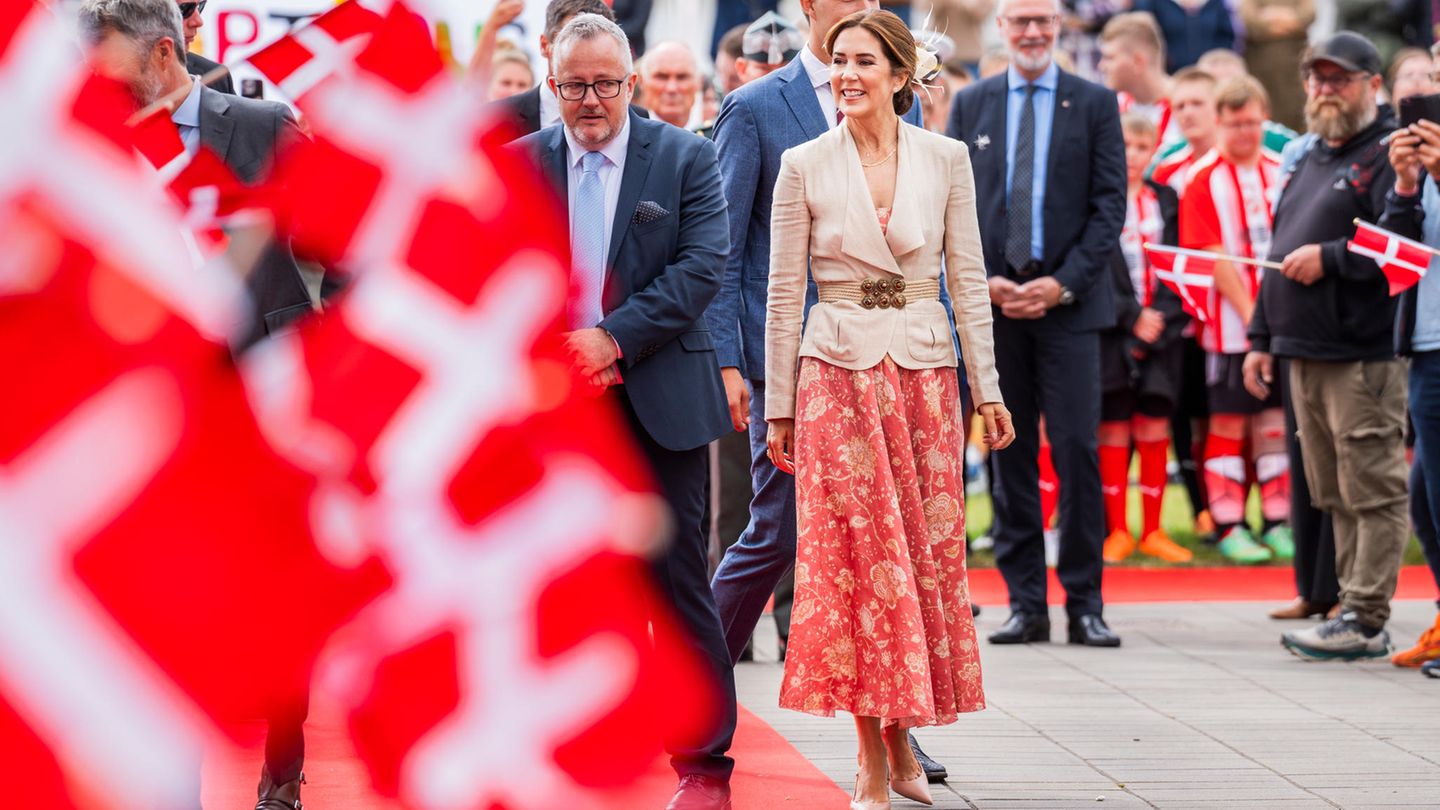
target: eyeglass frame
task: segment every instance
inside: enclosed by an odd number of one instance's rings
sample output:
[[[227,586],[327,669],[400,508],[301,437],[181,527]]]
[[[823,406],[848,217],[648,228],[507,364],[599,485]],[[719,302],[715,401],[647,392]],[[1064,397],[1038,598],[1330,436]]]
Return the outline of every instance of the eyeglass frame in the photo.
[[[208,1],[209,0],[187,0],[187,2],[181,2],[177,4],[182,15],[182,21],[189,18],[192,14],[203,13]]]
[[[609,100],[620,96],[622,90],[628,79],[601,79],[591,82],[557,82],[552,75],[550,78],[554,85],[558,97],[562,100],[575,102],[584,100],[592,90],[598,100]],[[609,95],[602,94],[599,87],[601,83],[615,82],[615,92]],[[571,87],[578,86],[582,87],[580,95],[573,98],[568,97],[563,87]]]
[[[1054,30],[1059,27],[1060,15],[1054,14],[1050,15],[1022,16],[1007,15],[999,17],[1007,26],[1016,28],[1021,32],[1028,31],[1031,25],[1035,25],[1042,32]]]
[[[1322,90],[1328,86],[1337,93],[1343,92],[1355,82],[1362,81],[1375,74],[1363,70],[1353,71],[1346,71],[1326,77],[1322,77],[1312,68],[1302,69],[1302,80],[1307,85],[1312,85],[1318,90]],[[1343,76],[1343,82],[1338,80]]]

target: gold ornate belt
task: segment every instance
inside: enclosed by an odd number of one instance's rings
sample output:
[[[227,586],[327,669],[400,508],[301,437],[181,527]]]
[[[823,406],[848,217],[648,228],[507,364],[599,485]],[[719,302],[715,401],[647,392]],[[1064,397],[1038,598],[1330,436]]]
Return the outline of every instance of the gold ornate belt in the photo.
[[[856,282],[818,282],[819,302],[837,302],[846,301],[857,303],[865,309],[886,308],[903,309],[910,300],[939,300],[940,285],[938,278],[910,281],[894,277],[878,277]]]

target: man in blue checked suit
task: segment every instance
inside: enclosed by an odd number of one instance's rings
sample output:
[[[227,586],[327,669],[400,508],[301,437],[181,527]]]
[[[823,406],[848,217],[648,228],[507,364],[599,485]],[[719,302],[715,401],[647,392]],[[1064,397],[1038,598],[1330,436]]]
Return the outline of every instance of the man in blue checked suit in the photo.
[[[668,547],[652,566],[659,592],[679,616],[692,652],[714,672],[714,714],[700,729],[667,729],[665,743],[680,782],[669,810],[730,810],[728,781],[734,764],[727,754],[737,722],[733,672],[707,576],[709,444],[729,429],[724,393],[711,335],[703,316],[719,287],[730,244],[714,144],[685,130],[640,117],[628,109],[636,81],[629,46],[620,27],[601,15],[578,14],[558,33],[551,52],[553,73],[546,89],[558,98],[562,123],[539,131],[516,143],[536,158],[567,210],[574,292],[565,340],[574,368],[607,397],[628,422],[635,442],[649,462],[672,514]]]
[[[794,566],[797,534],[794,477],[777,469],[768,459],[765,420],[764,341],[770,253],[770,221],[773,192],[784,151],[820,136],[838,123],[837,110],[830,84],[829,56],[822,44],[832,25],[851,13],[879,8],[878,0],[801,0],[800,5],[810,22],[807,45],[789,65],[726,95],[714,128],[730,228],[731,249],[721,289],[705,315],[714,338],[734,430],[749,430],[753,493],[749,525],[721,561],[711,581],[732,662],[739,659],[777,583]],[[944,779],[944,769],[917,750],[918,758],[932,779]],[[904,116],[907,123],[921,126],[919,104]],[[812,283],[806,304],[816,301]]]

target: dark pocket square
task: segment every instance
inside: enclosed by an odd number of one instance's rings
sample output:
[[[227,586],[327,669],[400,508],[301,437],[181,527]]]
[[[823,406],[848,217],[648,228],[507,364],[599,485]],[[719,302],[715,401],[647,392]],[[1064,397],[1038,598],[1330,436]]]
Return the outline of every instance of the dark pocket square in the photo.
[[[642,201],[637,204],[632,220],[633,225],[644,225],[667,216],[670,212],[653,201]]]

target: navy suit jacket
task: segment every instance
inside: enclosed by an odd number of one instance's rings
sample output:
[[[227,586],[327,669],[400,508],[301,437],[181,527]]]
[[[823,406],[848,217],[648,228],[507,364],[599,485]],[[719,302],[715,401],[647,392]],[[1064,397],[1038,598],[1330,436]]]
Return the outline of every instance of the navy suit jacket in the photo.
[[[763,381],[765,368],[764,342],[770,256],[770,220],[774,191],[784,151],[822,136],[829,128],[801,60],[797,57],[784,67],[726,95],[712,133],[717,146],[728,215],[731,249],[721,290],[705,316],[716,340],[720,366],[739,368],[747,379]],[[921,127],[919,103],[914,104],[903,120]],[[817,300],[813,281],[807,290],[807,308]],[[942,302],[949,311],[948,295],[942,286]]]
[[[1040,272],[1051,275],[1076,295],[1076,303],[1051,310],[1045,317],[1070,331],[1094,331],[1115,323],[1114,291],[1107,274],[1126,215],[1126,173],[1124,147],[1115,93],[1061,70],[1058,80],[1047,167],[1047,185],[1043,202],[1044,246]],[[965,88],[954,99],[946,134],[968,144],[975,181],[977,209],[987,273],[992,276],[1008,274],[1004,254],[1007,225],[1007,196],[1006,192],[1008,75],[1003,73]]]
[[[629,142],[610,241],[602,300],[603,320],[598,324],[614,336],[623,354],[620,365],[625,391],[641,424],[659,445],[674,451],[692,450],[733,430],[713,341],[702,316],[719,288],[730,244],[714,144],[699,135],[631,113]],[[568,199],[568,144],[560,124],[516,141],[536,158],[562,201]],[[643,200],[667,212],[647,222],[636,221],[636,209]]]

